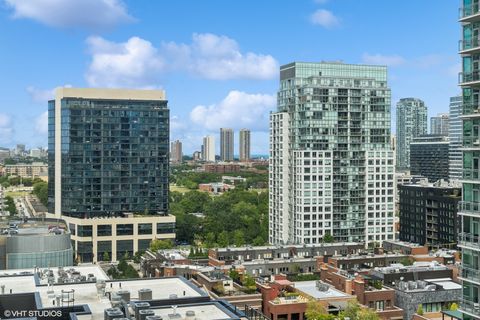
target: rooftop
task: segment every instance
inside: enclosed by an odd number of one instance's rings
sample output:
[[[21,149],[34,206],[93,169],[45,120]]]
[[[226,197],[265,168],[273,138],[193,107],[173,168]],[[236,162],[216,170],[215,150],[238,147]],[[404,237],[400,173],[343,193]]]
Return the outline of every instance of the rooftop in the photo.
[[[351,242],[338,242],[336,243],[328,243],[316,244],[294,245],[283,245],[261,246],[255,246],[233,247],[217,248],[216,250],[219,252],[233,251],[264,250],[274,250],[294,248],[296,249],[309,248],[335,247],[353,246],[357,245],[363,247],[365,245],[361,243]]]
[[[12,235],[18,235],[22,236],[27,235],[35,235],[61,233],[65,232],[68,228],[63,220],[54,220],[50,219],[40,220],[42,219],[34,220],[30,219],[26,221],[19,220],[10,220],[8,221],[4,220],[0,221],[0,229],[1,233],[8,233],[8,231],[13,231],[9,233]]]
[[[324,299],[349,297],[350,296],[326,284],[319,288],[316,281],[303,281],[299,282],[294,282],[294,288],[316,299]]]
[[[83,282],[59,284],[48,286],[48,278],[43,278],[33,274],[33,270],[20,269],[18,270],[10,270],[0,278],[2,285],[5,285],[5,292],[12,290],[12,293],[25,293],[38,292],[41,303],[44,308],[54,307],[55,295],[61,294],[63,290],[74,290],[75,305],[88,304],[92,312],[93,319],[98,319],[103,318],[104,309],[113,307],[107,296],[100,297],[97,293],[96,282]],[[108,278],[100,267],[96,265],[85,265],[83,266],[76,266],[75,270],[81,274],[94,274],[99,279],[106,280],[106,292],[116,292],[120,290],[125,290],[130,291],[131,296],[131,300],[139,300],[138,291],[145,288],[152,290],[152,300],[165,300],[170,299],[170,295],[175,294],[179,298],[203,297],[207,294],[183,278],[178,277],[164,278],[150,278],[119,280],[108,280]],[[58,268],[52,268],[53,273],[58,279]]]

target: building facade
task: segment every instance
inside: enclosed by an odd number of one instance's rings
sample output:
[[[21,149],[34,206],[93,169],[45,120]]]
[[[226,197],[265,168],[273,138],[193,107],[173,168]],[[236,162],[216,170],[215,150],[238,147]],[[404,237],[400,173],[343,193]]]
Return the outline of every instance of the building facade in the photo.
[[[393,153],[390,143],[390,90],[387,85],[387,67],[330,63],[301,63],[295,62],[280,67],[280,88],[278,94],[278,109],[270,117],[269,224],[269,242],[273,244],[300,243],[320,243],[328,233],[338,241],[367,242],[371,243],[393,238],[394,210],[393,179],[394,172]]]
[[[396,116],[396,140],[397,144],[396,151],[396,167],[400,169],[406,169],[410,168],[410,144],[415,137],[427,134],[427,108],[422,100],[414,98],[403,98],[397,103]]]
[[[422,184],[399,185],[400,232],[399,235],[400,241],[406,241],[429,246],[453,247],[457,242],[458,231],[460,226],[458,215],[458,203],[461,199],[461,187],[442,183],[430,184],[424,183]]]
[[[170,153],[170,161],[173,163],[181,163],[183,159],[182,142],[178,140],[174,140],[176,141],[171,142]]]
[[[462,177],[463,160],[462,155],[462,121],[460,117],[462,114],[462,96],[456,96],[450,98],[449,112],[449,134],[448,132],[449,140],[449,180],[460,180]]]
[[[242,162],[246,162],[250,161],[251,155],[250,151],[251,141],[251,133],[249,129],[241,129],[239,135],[239,151],[240,161]]]
[[[449,179],[449,141],[447,136],[439,135],[427,135],[414,138],[410,144],[410,171],[411,175],[419,175],[427,178],[431,182],[435,182],[440,179],[447,180]]]
[[[63,217],[67,223],[77,225],[93,230],[100,217],[112,218],[109,223],[110,228],[115,222],[123,226],[126,231],[112,232],[113,248],[122,246],[124,239],[116,236],[125,236],[130,239],[137,234],[128,230],[136,228],[126,221],[134,213],[137,223],[142,223],[142,219],[154,219],[157,224],[164,224],[165,229],[170,229],[175,218],[168,216],[169,134],[169,112],[164,92],[151,90],[92,89],[69,88],[57,89],[55,100],[49,101],[49,212],[58,218]],[[92,231],[87,240],[72,233],[75,249],[82,262],[97,261],[99,257],[92,248],[101,238]],[[151,241],[155,236],[154,231],[147,235]],[[174,238],[174,232],[168,231],[169,238]],[[130,244],[125,243],[125,247],[131,248]]]
[[[478,0],[462,0],[462,6],[460,10],[460,21],[463,38],[460,42],[460,53],[462,60],[462,71],[459,76],[459,81],[462,91],[462,108],[463,136],[462,147],[463,155],[462,200],[459,213],[461,220],[462,229],[459,238],[459,246],[462,250],[462,271],[460,275],[463,283],[463,294],[460,309],[463,313],[463,319],[480,319],[480,282],[479,278],[480,252],[479,238],[480,234],[480,179],[479,175],[480,149],[480,119],[479,115],[480,105],[480,45],[478,36],[480,19],[480,6]]]
[[[48,176],[48,167],[47,163],[38,162],[34,162],[29,164],[24,163],[20,163],[13,165],[5,165],[4,170],[7,175],[11,175],[18,176],[24,178],[31,178],[31,179],[44,177]]]
[[[449,114],[447,113],[441,113],[434,117],[431,117],[430,122],[430,134],[435,135],[441,135],[448,136],[449,132]]]
[[[234,159],[234,134],[233,129],[227,128],[220,128],[220,155],[221,161],[233,161]]]
[[[203,138],[202,153],[202,157],[203,161],[210,162],[215,162],[215,137],[213,136],[206,136]]]

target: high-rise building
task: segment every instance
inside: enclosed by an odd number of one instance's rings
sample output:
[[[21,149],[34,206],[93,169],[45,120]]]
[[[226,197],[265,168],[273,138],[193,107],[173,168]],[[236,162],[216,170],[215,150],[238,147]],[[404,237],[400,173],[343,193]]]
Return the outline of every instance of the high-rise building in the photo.
[[[449,180],[449,141],[447,136],[441,135],[425,135],[414,138],[413,139],[410,145],[410,173],[413,175],[419,175],[427,178],[431,182],[435,182],[441,179],[445,180]]]
[[[173,163],[181,163],[183,159],[182,145],[181,141],[177,140],[171,142],[170,155],[170,161]]]
[[[330,234],[337,241],[363,241],[367,243],[381,242],[394,237],[394,160],[391,145],[390,114],[391,92],[387,85],[387,68],[383,66],[353,65],[340,63],[305,63],[295,62],[280,67],[280,88],[278,94],[278,108],[270,117],[269,220],[269,242],[273,244],[292,243],[321,243],[326,234]]]
[[[402,185],[398,185],[399,191],[400,231],[399,236],[400,240],[424,245],[446,247],[453,247],[456,245],[459,226],[459,220],[457,214],[457,207],[461,197],[461,189],[459,185],[454,185],[439,181],[435,183],[422,183]]]
[[[427,134],[427,108],[422,100],[414,98],[403,98],[397,103],[396,116],[396,131],[397,129],[396,137],[397,141],[396,154],[396,167],[400,169],[406,169],[410,168],[410,144],[415,137]]]
[[[460,180],[462,177],[463,160],[462,155],[462,131],[463,133],[462,125],[462,121],[460,117],[462,114],[462,96],[456,96],[450,98],[449,114],[449,135],[448,133],[450,143],[449,148],[449,180]]]
[[[145,90],[59,88],[56,92],[56,98],[48,102],[49,132],[48,162],[49,166],[49,212],[58,218],[62,217],[69,224],[75,251],[79,260],[83,262],[100,260],[107,256],[115,261],[126,253],[131,256],[134,252],[148,248],[150,241],[155,238],[171,239],[175,237],[175,218],[168,215],[169,161],[169,111],[164,91]]]
[[[439,113],[436,117],[431,117],[430,122],[430,134],[435,135],[443,135],[447,136],[449,132],[449,114],[447,113]]]
[[[202,157],[203,161],[211,162],[215,162],[215,137],[213,136],[206,136],[203,138],[202,153]]]
[[[462,223],[462,230],[459,236],[459,246],[462,252],[462,268],[459,276],[463,283],[463,294],[459,309],[463,314],[463,319],[480,319],[480,282],[479,278],[480,272],[479,268],[480,264],[480,183],[480,104],[480,45],[478,31],[480,20],[480,6],[478,0],[462,0],[463,5],[460,11],[460,20],[463,38],[460,42],[460,52],[462,60],[462,71],[459,76],[459,80],[462,91],[462,106],[463,137],[462,146],[463,154],[462,201],[459,208],[459,213]]]
[[[222,161],[233,161],[234,159],[234,133],[232,129],[228,128],[220,128],[220,157]]]
[[[251,138],[251,134],[250,130],[246,129],[242,129],[240,130],[239,139],[239,149],[240,161],[243,162],[248,162],[250,159],[250,152]]]

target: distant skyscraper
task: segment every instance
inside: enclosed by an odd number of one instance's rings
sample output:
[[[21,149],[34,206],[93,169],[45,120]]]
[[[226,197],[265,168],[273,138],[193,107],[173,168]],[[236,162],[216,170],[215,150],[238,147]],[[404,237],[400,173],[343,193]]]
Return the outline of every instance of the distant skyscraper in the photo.
[[[251,135],[250,130],[246,129],[242,129],[240,130],[239,139],[239,149],[240,161],[244,162],[248,162],[250,159],[250,153]]]
[[[445,180],[449,180],[449,144],[448,137],[443,135],[424,135],[413,139],[410,145],[410,171],[411,175],[419,175],[428,178],[429,182],[435,182],[441,179]]]
[[[49,212],[58,218],[62,217],[69,224],[74,249],[81,262],[100,261],[105,252],[113,260],[148,248],[151,241],[156,238],[171,239],[175,237],[175,217],[168,215],[169,165],[169,111],[164,91],[152,90],[138,90],[61,88],[56,91],[55,99],[48,102],[49,137],[48,158],[49,182],[48,189]]]
[[[460,50],[462,65],[462,71],[459,75],[459,80],[462,92],[462,141],[463,163],[462,192],[462,200],[459,207],[459,213],[461,221],[461,231],[458,241],[458,246],[461,250],[462,261],[459,276],[463,286],[459,309],[462,313],[463,320],[480,319],[480,240],[480,117],[480,45],[478,29],[480,21],[480,8],[478,0],[462,0],[463,5],[460,11],[460,20],[463,38],[460,42]]]
[[[234,159],[234,133],[232,129],[228,128],[220,128],[220,157],[222,161],[233,161]]]
[[[182,144],[181,141],[177,140],[171,142],[170,155],[170,159],[172,163],[181,163],[183,158]]]
[[[463,131],[462,126],[462,121],[460,117],[462,114],[462,96],[456,96],[450,98],[449,125],[449,139],[450,143],[449,150],[449,180],[460,180],[462,177],[462,169],[463,165],[462,152],[462,135]]]
[[[430,133],[433,135],[443,135],[447,136],[449,131],[449,114],[447,113],[440,113],[435,117],[431,117],[430,122]]]
[[[397,129],[396,137],[397,141],[396,154],[396,167],[402,169],[406,169],[410,168],[410,144],[415,137],[427,134],[427,108],[422,100],[414,98],[403,98],[397,103],[396,116],[396,131]]]
[[[204,161],[211,162],[215,162],[215,137],[213,136],[206,136],[203,138],[202,153],[202,160]]]
[[[336,241],[362,241],[372,243],[394,238],[394,160],[391,145],[390,115],[391,93],[387,85],[387,68],[382,66],[353,65],[338,63],[304,63],[294,62],[280,67],[280,88],[278,94],[278,109],[270,115],[269,218],[269,242],[273,244],[292,243],[321,243],[326,234],[331,234]]]

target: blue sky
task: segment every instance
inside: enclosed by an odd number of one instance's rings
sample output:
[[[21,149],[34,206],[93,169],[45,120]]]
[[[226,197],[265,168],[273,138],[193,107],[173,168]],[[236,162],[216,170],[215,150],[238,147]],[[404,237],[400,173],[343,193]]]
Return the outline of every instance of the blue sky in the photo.
[[[203,135],[210,134],[218,135],[220,126],[235,128],[238,141],[238,130],[243,127],[252,129],[252,154],[268,153],[268,113],[275,108],[275,96],[278,85],[278,69],[280,65],[295,61],[326,61],[341,60],[347,62],[389,65],[389,84],[392,90],[392,112],[398,99],[405,97],[423,98],[429,109],[429,116],[448,111],[449,96],[458,94],[457,75],[460,69],[460,59],[457,53],[460,28],[458,21],[458,1],[418,0],[389,1],[371,0],[262,0],[223,1],[219,0],[189,1],[103,0],[0,0],[0,130],[0,146],[13,146],[17,143],[25,143],[28,147],[47,146],[46,108],[54,88],[59,86],[161,88],[166,90],[172,117],[171,139],[183,140],[185,154],[199,149]]]

